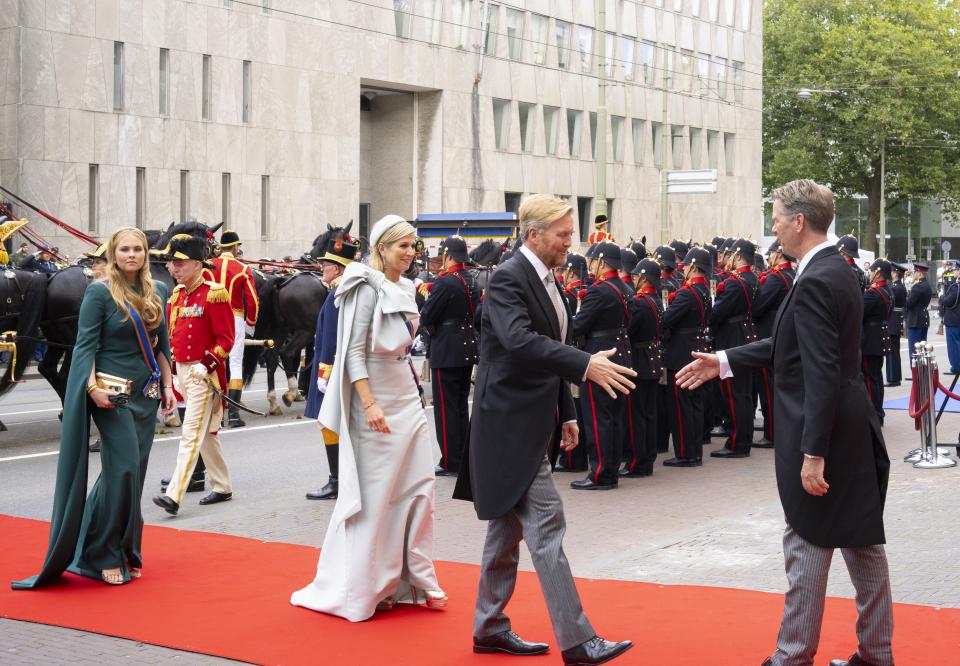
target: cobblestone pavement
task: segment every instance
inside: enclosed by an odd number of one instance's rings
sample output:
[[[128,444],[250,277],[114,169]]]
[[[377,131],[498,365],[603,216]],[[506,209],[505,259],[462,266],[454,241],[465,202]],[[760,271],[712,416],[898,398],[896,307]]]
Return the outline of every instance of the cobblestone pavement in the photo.
[[[728,587],[783,592],[785,584],[780,540],[784,524],[773,476],[773,451],[755,449],[748,460],[721,460],[705,457],[702,469],[658,469],[652,478],[625,480],[616,492],[576,492],[568,484],[579,475],[557,474],[555,478],[564,501],[568,525],[565,545],[575,576]],[[142,511],[148,523],[318,546],[333,503],[306,501],[303,495],[326,481],[326,464],[315,423],[297,419],[293,408],[283,417],[249,420],[247,429],[226,431],[223,439],[236,493],[234,501],[210,507],[197,507],[191,494],[177,517],[169,517],[150,503],[160,478],[171,471],[176,452],[175,432],[158,436],[151,459]],[[886,509],[887,545],[895,601],[960,608],[960,540],[956,535],[956,513],[960,504],[960,467],[922,472],[900,461],[920,441],[905,411],[889,411],[884,432],[893,465]],[[0,414],[11,430],[0,435],[0,512],[48,520],[56,464],[55,409],[45,413],[45,420],[19,425],[17,419],[37,419],[32,415],[7,417],[10,412],[48,409],[53,403],[41,383],[11,393],[29,408],[3,403]],[[220,660],[69,630],[0,619],[0,663],[75,663],[123,661],[127,663],[214,663]],[[454,480],[440,477],[437,483],[435,555],[438,559],[477,563],[486,527],[476,519],[471,505],[450,499]],[[849,598],[853,593],[840,556],[835,557],[828,593]],[[939,426],[940,439],[955,441],[960,427],[960,414],[946,413]],[[291,590],[309,581],[313,570],[293,574]],[[260,387],[244,396],[254,405],[266,404]],[[910,383],[888,391],[888,397],[906,396]],[[99,460],[92,456],[90,482],[96,478]],[[946,357],[941,338],[934,338],[939,356]],[[524,550],[520,566],[533,569]]]

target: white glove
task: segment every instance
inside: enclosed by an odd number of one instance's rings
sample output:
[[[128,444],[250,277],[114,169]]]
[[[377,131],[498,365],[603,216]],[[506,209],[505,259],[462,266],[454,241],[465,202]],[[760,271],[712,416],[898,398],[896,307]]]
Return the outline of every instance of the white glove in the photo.
[[[318,376],[317,381],[317,388],[320,393],[325,394],[328,386],[328,380]]]
[[[189,368],[188,375],[188,379],[196,383],[203,383],[206,379],[208,375],[206,368],[200,363],[196,363]]]
[[[250,335],[251,337],[254,333],[255,327],[254,325],[246,324],[245,322],[245,331],[246,335]]]

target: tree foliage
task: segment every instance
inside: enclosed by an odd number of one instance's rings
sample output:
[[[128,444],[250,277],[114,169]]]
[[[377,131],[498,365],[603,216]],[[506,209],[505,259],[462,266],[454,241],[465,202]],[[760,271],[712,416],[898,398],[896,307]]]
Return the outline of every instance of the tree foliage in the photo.
[[[880,207],[881,150],[885,148],[886,200],[892,204],[899,196],[936,199],[955,209],[960,198],[960,4],[951,0],[766,0],[764,20],[764,191],[797,178],[808,177],[830,185],[839,196],[866,195],[869,201],[869,215],[862,242],[866,248],[875,249]],[[797,95],[803,88],[829,92],[813,92],[808,100]]]

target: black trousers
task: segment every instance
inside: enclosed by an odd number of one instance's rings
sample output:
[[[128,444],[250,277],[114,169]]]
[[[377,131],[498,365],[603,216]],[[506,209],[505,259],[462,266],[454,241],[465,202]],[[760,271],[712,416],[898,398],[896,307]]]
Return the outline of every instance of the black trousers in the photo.
[[[601,388],[592,382],[587,381],[582,384],[580,390],[580,397],[585,425],[585,436],[583,442],[587,448],[586,453],[589,466],[590,477],[597,484],[616,484],[619,479],[619,468],[622,457],[622,440],[621,429],[626,421],[627,399],[620,393],[618,398],[612,398]]]
[[[750,373],[745,375],[721,380],[721,391],[726,415],[728,419],[730,435],[725,445],[727,449],[738,451],[750,451],[753,435],[753,420],[754,412],[753,389],[753,377]]]
[[[432,403],[434,408],[434,414],[437,439],[441,452],[440,466],[451,472],[459,472],[462,452],[468,435],[469,413],[468,404],[472,366],[440,368],[431,367],[433,387]]]
[[[901,337],[899,334],[888,336],[888,347],[890,351],[886,354],[886,377],[887,383],[900,383],[902,379],[900,348]]]
[[[755,376],[755,383],[756,391],[759,395],[759,401],[761,412],[763,416],[763,438],[774,442],[773,390],[773,373],[771,369],[763,368]]]
[[[627,417],[628,446],[625,452],[626,469],[631,473],[652,472],[657,455],[657,438],[658,430],[657,413],[659,386],[658,380],[635,380],[636,388],[631,392]]]
[[[656,424],[657,432],[656,439],[657,445],[656,450],[660,453],[668,452],[671,434],[670,423],[668,412],[669,408],[673,401],[673,395],[670,385],[660,385],[659,382],[656,390],[657,396],[657,415]]]
[[[876,412],[882,423],[885,415],[883,408],[884,390],[882,372],[883,356],[875,355],[864,355],[862,358],[862,371],[869,396]]]
[[[560,451],[557,462],[557,469],[566,471],[577,472],[585,471],[588,469],[587,460],[587,447],[584,440],[585,434],[585,425],[583,415],[582,402],[578,399],[574,401],[577,417],[577,423],[579,431],[579,445],[570,451]]]
[[[702,386],[703,400],[704,407],[703,411],[704,415],[703,438],[704,443],[710,442],[710,432],[715,426],[722,425],[722,419],[723,409],[720,401],[719,380],[713,379]]]
[[[673,441],[675,456],[679,458],[702,458],[704,420],[703,416],[704,404],[704,390],[702,386],[694,390],[681,389],[676,384],[676,369],[668,369],[667,387],[670,391],[670,403],[667,410],[670,431]]]

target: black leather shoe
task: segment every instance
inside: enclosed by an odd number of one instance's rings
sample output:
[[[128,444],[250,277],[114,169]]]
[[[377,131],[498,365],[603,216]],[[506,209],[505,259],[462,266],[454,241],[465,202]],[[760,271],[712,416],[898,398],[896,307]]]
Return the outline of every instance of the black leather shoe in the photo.
[[[774,448],[774,442],[764,437],[759,440],[752,443],[752,448],[770,449]]]
[[[221,493],[214,491],[202,498],[199,502],[200,505],[208,505],[228,501],[232,499],[232,493]]]
[[[632,471],[628,468],[624,468],[618,471],[620,478],[638,478],[651,476],[653,473],[653,469],[638,468]]]
[[[830,666],[875,666],[875,665],[860,658],[858,653],[856,653],[847,660],[835,659],[837,660],[831,660]]]
[[[487,654],[500,652],[516,656],[530,656],[543,654],[549,651],[549,645],[545,643],[535,643],[525,641],[512,631],[509,630],[483,638],[473,637],[473,649],[475,653]]]
[[[673,467],[697,467],[702,465],[702,458],[683,458],[675,457],[663,461],[663,465]]]
[[[201,492],[205,490],[205,477],[201,478],[191,478],[187,488],[186,492]],[[170,478],[162,478],[160,489],[162,493],[166,491],[170,482]]]
[[[632,641],[611,642],[596,636],[579,645],[561,652],[565,666],[590,666],[605,663],[619,656],[633,647]]]
[[[152,498],[153,503],[166,511],[172,515],[177,515],[179,507],[178,503],[171,498],[163,494],[157,495]]]
[[[319,490],[305,493],[308,500],[322,500],[337,499],[338,495],[338,478],[331,476],[328,481],[328,483]]]
[[[598,483],[588,476],[587,478],[571,482],[571,488],[579,490],[609,490],[617,488],[617,483]]]
[[[457,476],[457,472],[449,470],[439,465],[435,466],[435,476]]]
[[[744,458],[749,457],[749,450],[745,451],[737,451],[725,448],[710,452],[710,457],[719,458]]]
[[[101,438],[98,437],[93,443],[89,444],[89,452],[101,452]]]
[[[722,426],[715,426],[710,430],[709,435],[712,437],[728,437],[730,433]]]

